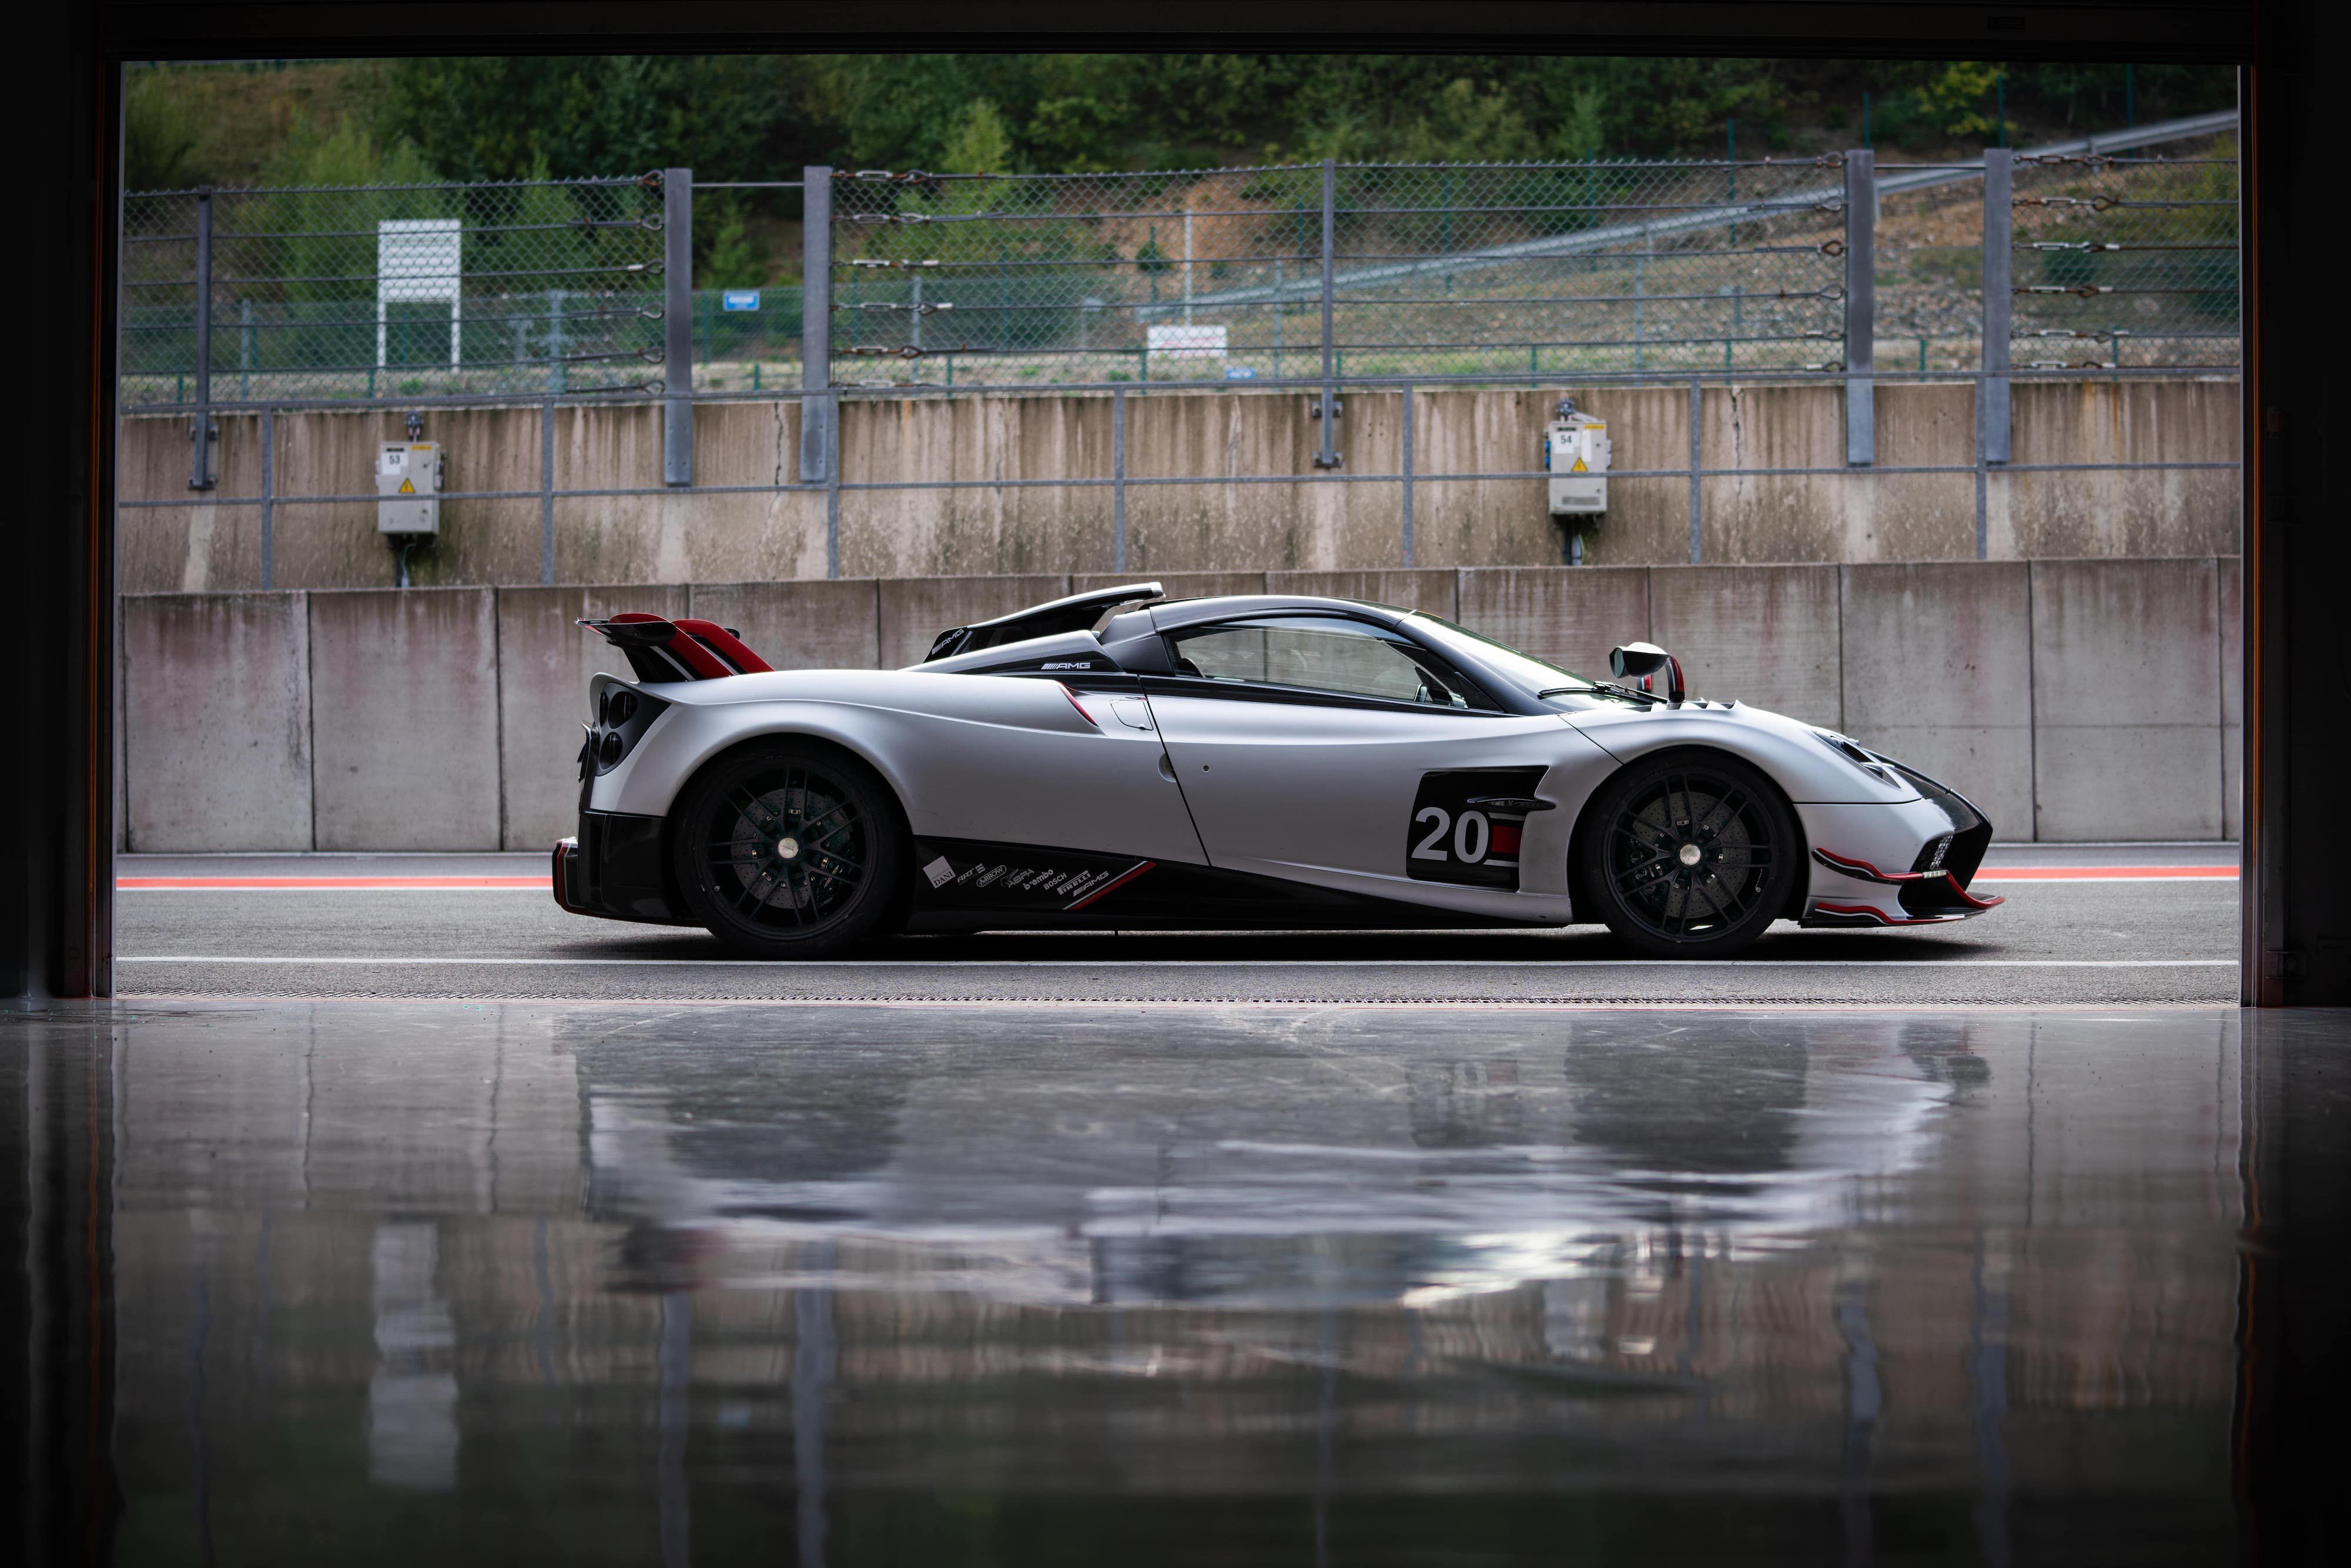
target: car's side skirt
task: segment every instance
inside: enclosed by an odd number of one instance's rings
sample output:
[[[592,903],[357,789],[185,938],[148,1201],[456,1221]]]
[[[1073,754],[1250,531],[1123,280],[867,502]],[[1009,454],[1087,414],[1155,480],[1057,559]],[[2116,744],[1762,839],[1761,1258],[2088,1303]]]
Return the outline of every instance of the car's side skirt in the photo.
[[[915,841],[914,900],[907,930],[924,932],[993,929],[1366,929],[1482,928],[1550,925],[1425,906],[1209,867],[1038,846],[920,837]]]

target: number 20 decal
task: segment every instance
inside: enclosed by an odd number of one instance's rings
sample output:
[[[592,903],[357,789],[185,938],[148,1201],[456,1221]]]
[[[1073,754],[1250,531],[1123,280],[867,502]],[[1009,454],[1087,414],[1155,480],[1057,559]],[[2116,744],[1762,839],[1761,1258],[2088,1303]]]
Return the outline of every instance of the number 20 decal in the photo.
[[[1491,822],[1485,812],[1473,810],[1461,811],[1457,822],[1445,809],[1430,806],[1416,813],[1416,824],[1433,824],[1428,832],[1412,850],[1413,859],[1445,862],[1450,858],[1468,866],[1483,863],[1492,841]],[[1449,827],[1451,831],[1451,857],[1443,847]]]
[[[1543,771],[1540,768],[1436,770],[1422,776],[1405,831],[1404,858],[1406,873],[1412,880],[1516,891],[1520,882],[1520,859],[1526,822],[1524,811],[1509,810],[1536,788]]]

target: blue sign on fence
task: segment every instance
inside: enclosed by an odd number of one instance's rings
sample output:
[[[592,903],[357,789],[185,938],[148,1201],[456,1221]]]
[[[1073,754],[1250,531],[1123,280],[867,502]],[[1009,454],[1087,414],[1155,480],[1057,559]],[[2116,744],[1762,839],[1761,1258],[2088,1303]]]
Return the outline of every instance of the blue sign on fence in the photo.
[[[722,292],[722,307],[725,311],[758,311],[760,308],[760,293],[757,290],[726,290]]]
[[[1257,371],[1254,367],[1243,366],[1227,366],[1223,378],[1228,381],[1245,381],[1257,379]]]

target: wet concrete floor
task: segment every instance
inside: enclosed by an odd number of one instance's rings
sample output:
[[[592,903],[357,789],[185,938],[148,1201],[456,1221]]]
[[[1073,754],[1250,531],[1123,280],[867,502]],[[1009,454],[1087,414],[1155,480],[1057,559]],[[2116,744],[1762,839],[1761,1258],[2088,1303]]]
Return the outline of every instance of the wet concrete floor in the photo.
[[[0,1136],[25,1183],[6,1218],[28,1268],[32,1495],[54,1498],[47,1531],[127,1563],[814,1563],[2231,1562],[2243,1536],[2247,1317],[2263,1050],[2344,1061],[2351,1019],[2189,1009],[2029,1011],[638,1005],[276,1002],[134,1004],[0,1016],[0,1061],[20,1108]]]

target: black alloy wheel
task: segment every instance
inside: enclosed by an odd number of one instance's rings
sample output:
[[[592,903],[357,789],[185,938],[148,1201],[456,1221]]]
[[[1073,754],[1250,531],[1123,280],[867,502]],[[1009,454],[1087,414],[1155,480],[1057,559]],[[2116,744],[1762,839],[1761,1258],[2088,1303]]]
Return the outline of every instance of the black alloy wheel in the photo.
[[[722,758],[697,777],[683,793],[674,815],[674,865],[689,910],[716,937],[746,956],[815,958],[835,954],[877,933],[893,906],[905,864],[904,834],[887,788],[866,766],[830,747],[796,741],[761,742]]]
[[[1577,891],[1580,918],[1600,917],[1619,938],[1647,956],[1723,958],[1745,948],[1788,908],[1793,879],[1805,874],[1803,848],[1792,811],[1774,785],[1752,766],[1720,752],[1688,747],[1657,754],[1630,765],[1598,790],[1589,809],[1592,837],[1582,847]]]

